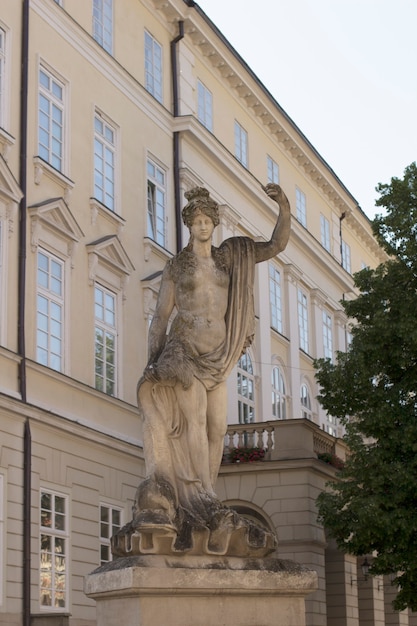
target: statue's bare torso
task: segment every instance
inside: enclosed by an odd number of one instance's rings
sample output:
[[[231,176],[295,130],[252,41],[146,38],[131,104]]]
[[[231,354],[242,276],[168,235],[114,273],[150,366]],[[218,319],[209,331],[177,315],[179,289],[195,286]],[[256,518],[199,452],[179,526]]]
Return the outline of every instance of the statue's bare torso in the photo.
[[[194,269],[193,273],[181,273],[175,285],[175,304],[178,312],[173,322],[170,333],[186,335],[187,343],[195,349],[196,353],[200,355],[209,353],[218,348],[225,338],[226,332],[225,317],[228,301],[229,277],[227,273],[216,268],[213,257],[200,257],[196,256]]]

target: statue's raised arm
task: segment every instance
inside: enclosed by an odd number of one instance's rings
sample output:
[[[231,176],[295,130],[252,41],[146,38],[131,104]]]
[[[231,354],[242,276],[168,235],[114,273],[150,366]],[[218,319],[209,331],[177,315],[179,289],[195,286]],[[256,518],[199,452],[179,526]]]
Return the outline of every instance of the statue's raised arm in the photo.
[[[271,238],[268,242],[256,242],[255,247],[255,259],[256,263],[267,260],[275,256],[284,250],[288,242],[291,225],[291,215],[290,204],[286,195],[280,186],[274,183],[268,183],[263,189],[267,195],[279,205],[279,212],[276,224],[273,231]]]

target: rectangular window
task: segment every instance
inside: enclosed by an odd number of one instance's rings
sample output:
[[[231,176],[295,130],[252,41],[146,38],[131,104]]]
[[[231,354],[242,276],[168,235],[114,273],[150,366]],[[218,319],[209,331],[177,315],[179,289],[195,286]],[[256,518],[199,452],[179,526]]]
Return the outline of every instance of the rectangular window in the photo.
[[[321,214],[320,217],[321,239],[321,243],[324,248],[329,252],[331,251],[330,234],[330,222],[326,217]]]
[[[298,221],[305,227],[307,226],[306,211],[306,197],[304,193],[298,188],[296,188],[296,216]]]
[[[115,211],[115,153],[116,147],[115,138],[116,130],[97,113],[94,119],[94,197],[112,211]]]
[[[68,504],[66,496],[59,495],[50,491],[42,490],[41,495],[40,512],[41,516],[40,523],[40,604],[42,609],[67,609],[68,559]]]
[[[6,34],[4,30],[0,27],[0,127],[4,126],[5,99],[6,61]]]
[[[282,333],[282,309],[281,286],[281,280],[280,273],[271,263],[269,266],[269,286],[270,304],[271,326],[280,333]]]
[[[101,503],[100,508],[100,520],[99,524],[100,544],[100,566],[112,560],[110,541],[111,537],[120,530],[122,524],[121,519],[122,513],[121,509],[107,505]]]
[[[63,153],[64,131],[64,85],[58,80],[45,68],[41,67],[39,71],[38,121],[38,148],[39,156],[59,171],[63,171]]]
[[[113,43],[113,0],[93,0],[93,37],[107,52],[112,53]]]
[[[323,311],[322,316],[322,321],[323,343],[323,352],[324,358],[332,359],[333,355],[333,340],[332,323],[332,319],[330,315],[325,311]]]
[[[162,48],[158,42],[147,32],[145,30],[145,84],[147,91],[153,95],[162,104]]]
[[[161,246],[166,247],[166,210],[165,206],[166,202],[166,176],[164,171],[158,166],[152,160],[148,159],[147,164],[147,235]]]
[[[278,184],[279,182],[279,168],[277,163],[269,156],[267,156],[267,177],[268,183],[274,183]]]
[[[36,359],[40,363],[58,371],[63,371],[64,312],[64,265],[62,261],[45,251],[38,251],[37,266],[37,345]]]
[[[298,289],[298,317],[299,333],[300,347],[304,352],[309,353],[309,343],[308,320],[308,303],[306,294],[300,289]]]
[[[239,423],[244,424],[255,422],[255,409],[254,386],[255,381],[254,378],[252,363],[249,356],[246,352],[239,360],[237,367],[237,382],[238,404],[238,411]]]
[[[246,167],[248,166],[248,138],[247,131],[235,120],[234,130],[235,128],[235,155],[239,162]]]
[[[117,334],[116,311],[116,296],[111,292],[96,283],[95,288],[95,388],[112,396],[116,395],[116,340]]]
[[[342,240],[341,246],[342,258],[342,266],[347,272],[351,273],[351,252],[350,247],[346,242]]]
[[[205,86],[201,81],[198,81],[198,119],[209,131],[213,131],[213,99],[212,94]]]

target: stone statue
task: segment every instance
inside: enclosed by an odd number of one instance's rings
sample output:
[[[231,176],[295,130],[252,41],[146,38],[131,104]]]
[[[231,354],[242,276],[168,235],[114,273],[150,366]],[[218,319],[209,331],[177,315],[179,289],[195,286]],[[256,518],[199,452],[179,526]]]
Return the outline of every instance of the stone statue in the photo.
[[[143,419],[145,460],[147,477],[138,487],[133,513],[133,521],[113,538],[113,552],[122,557],[130,554],[161,553],[221,554],[243,556],[262,556],[276,548],[275,536],[242,518],[218,500],[214,488],[222,457],[227,424],[227,404],[226,379],[242,354],[251,342],[254,330],[253,289],[255,264],[273,257],[285,248],[290,234],[290,207],[287,197],[277,184],[268,184],[264,189],[267,195],[279,204],[280,210],[270,241],[256,242],[247,237],[233,237],[226,240],[217,248],[212,245],[212,234],[219,221],[218,207],[205,188],[197,187],[185,193],[188,203],[183,210],[183,219],[190,232],[189,245],[165,265],[155,313],[149,330],[149,361],[138,384],[138,404]],[[167,335],[170,320],[175,310],[175,314]]]

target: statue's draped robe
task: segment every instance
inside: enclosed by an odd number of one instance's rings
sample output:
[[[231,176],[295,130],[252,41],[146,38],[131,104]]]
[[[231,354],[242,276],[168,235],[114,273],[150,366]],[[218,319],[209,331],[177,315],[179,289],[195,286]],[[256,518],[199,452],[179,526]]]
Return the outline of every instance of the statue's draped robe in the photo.
[[[254,330],[253,289],[255,266],[255,245],[252,239],[244,237],[234,237],[225,241],[218,250],[228,259],[229,286],[227,311],[225,316],[226,334],[225,340],[212,352],[199,356],[187,342],[187,336],[169,335],[165,345],[154,366],[160,381],[152,384],[141,380],[139,386],[147,384],[146,399],[140,407],[143,418],[146,471],[149,476],[168,481],[175,491],[176,505],[195,510],[199,500],[206,498],[201,480],[199,451],[189,449],[186,433],[188,420],[192,420],[198,408],[189,403],[190,395],[187,391],[196,379],[203,384],[194,386],[210,391],[226,380],[244,350],[252,341]],[[186,402],[182,401],[181,394],[188,393]],[[194,396],[194,402],[199,403],[198,393]],[[167,263],[176,263],[175,258]]]

